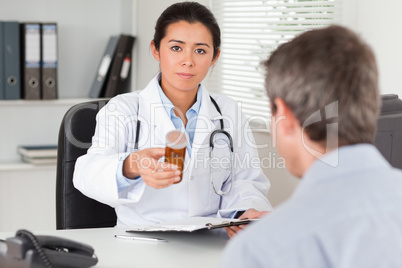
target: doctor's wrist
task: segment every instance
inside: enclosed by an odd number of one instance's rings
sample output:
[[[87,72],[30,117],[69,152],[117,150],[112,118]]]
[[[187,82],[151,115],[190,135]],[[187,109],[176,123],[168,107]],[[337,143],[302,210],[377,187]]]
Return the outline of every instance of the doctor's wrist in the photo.
[[[138,167],[136,159],[138,159],[138,155],[135,153],[131,153],[131,154],[127,156],[123,163],[123,168],[122,172],[123,176],[129,179],[137,179],[140,175],[138,171]]]

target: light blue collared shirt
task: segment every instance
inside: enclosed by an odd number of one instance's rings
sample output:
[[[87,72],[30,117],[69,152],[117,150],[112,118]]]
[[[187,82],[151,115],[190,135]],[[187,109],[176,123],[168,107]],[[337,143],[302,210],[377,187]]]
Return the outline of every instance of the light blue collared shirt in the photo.
[[[219,267],[253,267],[280,268],[284,267],[313,268],[341,267],[345,268],[368,267],[402,267],[402,171],[392,168],[373,145],[359,144],[360,145],[343,146],[315,161],[303,177],[298,187],[290,199],[258,222],[253,223],[242,232],[230,240],[223,254]],[[335,164],[334,168],[327,163]]]
[[[192,148],[195,132],[197,120],[201,104],[201,97],[202,91],[201,86],[197,92],[197,100],[193,105],[186,113],[186,117],[188,121],[185,128],[183,122],[174,112],[174,106],[170,100],[167,97],[163,91],[159,83],[158,84],[158,91],[163,105],[167,114],[173,123],[176,129],[179,130],[184,131],[188,134],[189,138],[189,144],[187,145],[187,149],[189,157],[191,157]]]

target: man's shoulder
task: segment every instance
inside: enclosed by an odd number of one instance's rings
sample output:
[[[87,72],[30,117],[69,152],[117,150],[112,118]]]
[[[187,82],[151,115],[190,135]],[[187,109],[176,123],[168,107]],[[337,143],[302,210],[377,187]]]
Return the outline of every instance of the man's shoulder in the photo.
[[[299,258],[301,249],[303,252],[303,245],[310,242],[313,236],[310,230],[305,228],[311,218],[307,215],[304,216],[297,212],[293,202],[288,202],[273,212],[265,216],[258,221],[249,225],[249,226],[230,241],[226,249],[222,262],[222,267],[229,267],[233,266],[238,267],[292,267],[294,260]]]

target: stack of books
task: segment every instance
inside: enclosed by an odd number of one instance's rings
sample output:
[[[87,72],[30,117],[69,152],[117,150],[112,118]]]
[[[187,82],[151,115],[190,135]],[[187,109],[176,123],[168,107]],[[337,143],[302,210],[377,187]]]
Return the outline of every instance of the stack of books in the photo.
[[[18,148],[18,152],[21,156],[22,157],[22,161],[25,162],[37,165],[45,165],[56,164],[57,162],[57,145],[41,145],[39,146],[19,146]]]

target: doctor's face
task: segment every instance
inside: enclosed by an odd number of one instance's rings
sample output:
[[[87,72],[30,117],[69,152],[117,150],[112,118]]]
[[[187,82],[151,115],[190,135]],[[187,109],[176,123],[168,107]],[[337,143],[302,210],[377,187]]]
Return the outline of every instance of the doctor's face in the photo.
[[[198,86],[207,74],[210,67],[214,64],[220,54],[213,58],[214,51],[213,48],[213,38],[208,28],[198,22],[191,24],[185,21],[179,21],[168,26],[165,37],[161,39],[159,50],[158,51],[153,42],[151,44],[152,52],[155,59],[159,61],[162,74],[161,86],[164,91],[172,92],[189,91],[197,91]]]

